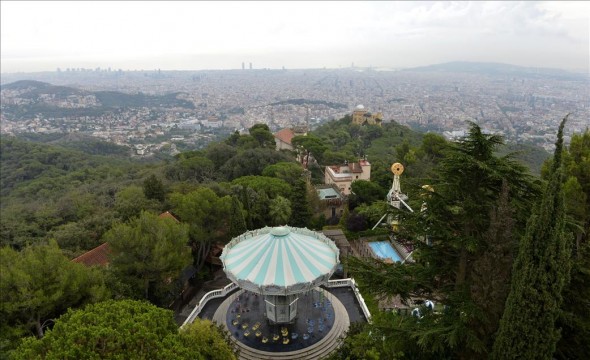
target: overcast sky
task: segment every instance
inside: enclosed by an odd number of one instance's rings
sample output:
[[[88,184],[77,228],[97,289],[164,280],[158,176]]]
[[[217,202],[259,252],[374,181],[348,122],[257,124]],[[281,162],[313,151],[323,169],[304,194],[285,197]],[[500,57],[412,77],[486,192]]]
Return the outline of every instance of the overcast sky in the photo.
[[[146,2],[136,1],[22,2],[1,0],[1,72],[53,71],[58,67],[64,69],[68,67],[181,70],[220,69],[239,69],[242,63],[253,63],[253,68],[334,68],[351,66],[400,68],[426,65],[451,61],[481,61],[588,71],[590,59],[590,2],[291,2]]]

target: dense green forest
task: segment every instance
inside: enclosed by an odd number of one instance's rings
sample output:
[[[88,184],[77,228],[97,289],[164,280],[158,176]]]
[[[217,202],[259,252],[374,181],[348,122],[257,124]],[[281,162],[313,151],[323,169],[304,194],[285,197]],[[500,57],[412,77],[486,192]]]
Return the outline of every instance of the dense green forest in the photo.
[[[529,274],[520,274],[523,267],[548,269],[542,261],[568,263],[567,269],[546,275],[560,286],[532,296],[537,289],[528,289],[531,298],[552,299],[545,326],[556,329],[540,358],[553,355],[559,359],[582,358],[589,353],[585,339],[590,336],[588,230],[590,223],[590,131],[572,136],[570,147],[559,145],[554,161],[536,148],[521,149],[504,144],[501,137],[485,134],[473,123],[468,137],[452,143],[435,133],[419,133],[393,122],[377,126],[357,126],[348,117],[324,124],[306,136],[292,138],[296,151],[276,151],[273,135],[265,124],[254,125],[247,134],[234,133],[223,141],[161,161],[140,162],[126,157],[122,148],[88,139],[54,142],[48,139],[0,137],[0,197],[1,290],[0,353],[18,358],[41,357],[73,340],[67,330],[93,312],[102,311],[99,304],[108,299],[132,299],[166,307],[180,294],[182,270],[191,264],[201,277],[209,276],[205,258],[214,242],[225,243],[245,230],[280,224],[321,229],[330,222],[321,213],[313,184],[323,183],[323,166],[366,157],[372,163],[371,182],[355,181],[347,210],[337,224],[353,239],[367,232],[386,209],[385,196],[392,183],[390,164],[401,161],[406,168],[401,184],[415,210],[425,206],[428,212],[398,213],[403,225],[396,236],[415,245],[415,264],[391,265],[358,259],[345,259],[371,305],[382,296],[399,296],[410,305],[411,299],[431,298],[438,304],[434,312],[423,307],[420,319],[372,309],[373,323],[354,327],[334,359],[377,359],[486,358],[491,355],[503,358],[494,348],[497,333],[506,338],[503,324],[522,320],[522,329],[532,325],[511,314],[520,310],[518,290]],[[86,268],[69,260],[107,241],[111,246],[110,268]],[[559,259],[528,255],[539,241],[556,244],[547,253],[559,248]],[[192,341],[182,335],[167,340],[172,349]],[[162,320],[159,338],[170,337],[168,320]],[[556,219],[547,232],[535,224],[548,222],[534,219]],[[169,210],[181,223],[156,216]],[[160,317],[141,305],[120,303]],[[431,184],[435,192],[425,194],[422,185]],[[305,170],[297,160],[296,154],[309,165]],[[97,324],[112,331],[114,324]],[[513,343],[513,354],[523,350]],[[213,338],[224,340],[222,331]]]

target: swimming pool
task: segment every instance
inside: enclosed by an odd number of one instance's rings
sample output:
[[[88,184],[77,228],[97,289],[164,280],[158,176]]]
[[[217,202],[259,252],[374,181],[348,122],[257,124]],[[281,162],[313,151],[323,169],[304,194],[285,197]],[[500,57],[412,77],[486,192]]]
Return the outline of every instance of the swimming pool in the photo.
[[[394,262],[398,261],[401,262],[402,260],[400,256],[397,252],[388,241],[380,241],[376,242],[370,242],[369,245],[373,251],[379,258],[384,259],[389,258]]]

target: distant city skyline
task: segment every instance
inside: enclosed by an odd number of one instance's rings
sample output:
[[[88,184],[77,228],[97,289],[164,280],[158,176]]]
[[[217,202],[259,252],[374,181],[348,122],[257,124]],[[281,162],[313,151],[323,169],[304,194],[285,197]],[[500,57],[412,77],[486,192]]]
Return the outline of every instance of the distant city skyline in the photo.
[[[29,2],[0,1],[1,73],[49,71],[70,68],[107,68],[129,70],[171,70],[248,69],[341,68],[348,67],[403,68],[455,61],[497,62],[523,66],[554,68],[588,72],[590,65],[590,3],[586,2],[200,2]]]

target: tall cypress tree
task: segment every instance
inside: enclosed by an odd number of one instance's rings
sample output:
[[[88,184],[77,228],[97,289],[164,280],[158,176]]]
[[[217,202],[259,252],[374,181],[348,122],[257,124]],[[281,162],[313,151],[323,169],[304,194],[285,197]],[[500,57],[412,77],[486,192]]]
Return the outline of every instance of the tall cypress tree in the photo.
[[[243,208],[241,203],[236,196],[231,196],[232,200],[230,212],[230,225],[229,234],[231,238],[235,237],[247,231],[245,218],[242,210]]]
[[[563,130],[567,117],[560,124],[557,139],[551,176],[542,196],[537,203],[527,224],[527,230],[519,245],[519,251],[514,265],[511,288],[490,359],[551,359],[561,332],[556,328],[555,323],[558,317],[562,300],[562,291],[569,280],[571,264],[571,242],[565,230],[565,215],[562,185],[562,172],[561,163],[563,143]]]
[[[493,344],[493,336],[498,329],[499,321],[502,316],[507,296],[510,290],[510,278],[513,261],[513,253],[515,248],[514,231],[515,226],[514,215],[509,203],[508,184],[504,182],[496,208],[490,213],[490,226],[484,236],[486,247],[481,256],[474,261],[472,275],[471,296],[478,310],[479,315],[474,317],[472,327],[476,329],[477,335],[485,344],[487,349],[491,349]]]
[[[574,234],[572,260],[571,281],[562,294],[564,298],[561,317],[556,324],[561,327],[561,338],[558,343],[554,357],[559,360],[566,359],[590,359],[590,303],[590,178],[590,129],[587,128],[582,134],[573,133],[568,149],[564,149],[563,160],[564,178],[568,179],[564,183],[564,190],[566,213],[568,220],[567,228]]]
[[[292,209],[290,225],[298,227],[304,227],[308,226],[311,216],[311,211],[307,195],[307,183],[302,179],[298,179],[293,188],[292,196],[291,201]]]
[[[243,186],[242,189],[242,202],[244,207],[246,211],[246,218],[245,218],[247,229],[253,229],[252,210],[250,204],[251,203],[250,198],[249,190],[252,191],[247,186]]]

